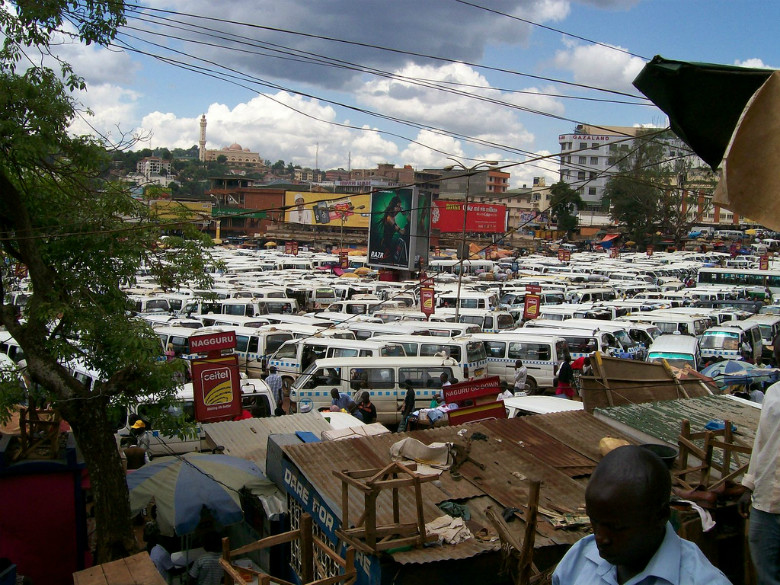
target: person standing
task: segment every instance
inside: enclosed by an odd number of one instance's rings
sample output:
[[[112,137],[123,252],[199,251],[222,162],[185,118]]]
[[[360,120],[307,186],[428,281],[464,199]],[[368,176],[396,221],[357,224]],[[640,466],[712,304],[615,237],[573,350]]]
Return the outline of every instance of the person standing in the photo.
[[[613,450],[603,457],[593,472],[585,492],[586,513],[589,517],[593,533],[574,544],[555,569],[552,580],[553,585],[606,585],[610,584],[675,585],[730,585],[729,579],[709,562],[697,545],[678,537],[669,521],[671,513],[670,508],[671,476],[665,464],[655,453],[638,446],[623,446]]]
[[[283,408],[283,401],[284,397],[283,392],[283,381],[275,366],[271,366],[269,369],[269,374],[266,378],[265,381],[272,393],[278,406]]]
[[[757,572],[759,585],[780,584],[780,479],[778,475],[780,471],[780,382],[772,385],[766,390],[748,469],[742,480],[742,485],[747,489],[738,502],[738,508],[741,515],[746,518],[750,517],[749,536],[750,555]]]
[[[519,358],[515,363],[514,382],[514,393],[525,393],[527,376],[527,369]]]
[[[398,427],[398,432],[405,432],[408,423],[408,419],[414,410],[415,406],[416,394],[411,382],[407,381],[405,384],[407,389],[404,401],[398,408],[401,412],[401,420]]]
[[[557,381],[555,395],[562,398],[572,399],[574,396],[574,389],[572,385],[573,377],[573,370],[570,363],[570,356],[566,354],[563,361],[556,372]]]
[[[221,540],[218,534],[214,532],[209,532],[205,534],[203,541],[203,547],[206,552],[195,561],[189,571],[189,581],[190,585],[220,585],[224,575],[224,571],[220,563],[221,553]]]

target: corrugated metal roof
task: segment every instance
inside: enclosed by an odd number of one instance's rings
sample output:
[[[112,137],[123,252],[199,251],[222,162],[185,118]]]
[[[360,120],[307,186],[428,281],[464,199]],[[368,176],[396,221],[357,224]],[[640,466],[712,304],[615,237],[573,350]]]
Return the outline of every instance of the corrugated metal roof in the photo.
[[[717,420],[729,420],[737,428],[735,437],[746,446],[752,447],[760,416],[761,410],[743,401],[738,401],[726,396],[707,396],[691,399],[629,405],[596,410],[595,414],[620,422],[672,445],[677,445],[683,419],[690,421],[691,432],[703,432],[708,421]],[[721,449],[715,449],[713,457],[716,462],[722,463]]]
[[[605,422],[584,411],[572,411],[525,417],[523,418],[527,423],[538,428],[585,457],[595,462],[600,461],[599,442],[604,437],[622,438],[633,444],[638,443],[634,439],[620,432]]]
[[[636,404],[602,409],[596,409],[598,414],[616,420],[671,444],[677,444],[677,438],[680,432],[682,420],[689,419],[692,432],[704,431],[707,423],[712,420],[730,420],[737,428],[737,434],[741,440],[752,446],[761,411],[760,409],[731,399],[725,396],[707,396],[683,400]]]
[[[341,481],[332,474],[333,470],[355,470],[384,467],[390,462],[389,449],[393,443],[407,436],[411,436],[425,443],[462,441],[456,434],[463,429],[484,434],[488,440],[472,442],[471,458],[485,465],[485,470],[468,461],[461,467],[462,481],[454,481],[448,471],[441,474],[439,487],[431,483],[422,484],[423,508],[426,520],[430,521],[442,514],[435,504],[458,495],[477,518],[483,519],[489,532],[496,534],[484,518],[484,507],[489,503],[499,510],[508,507],[522,508],[527,501],[529,477],[543,480],[540,500],[542,507],[555,512],[574,512],[584,505],[584,486],[544,462],[518,443],[524,435],[513,427],[528,429],[531,444],[542,442],[539,432],[518,419],[491,424],[477,423],[456,427],[445,427],[403,434],[352,439],[344,442],[293,445],[285,447],[285,452],[321,495],[338,507],[341,501]],[[499,549],[500,542],[485,543],[472,539],[455,546],[429,547],[392,554],[395,560],[404,564],[468,558],[487,551]],[[536,547],[554,543],[572,543],[584,535],[583,530],[556,530],[540,516]],[[392,524],[392,509],[391,496],[389,492],[377,498],[377,524]],[[364,508],[364,497],[354,489],[350,489],[350,518],[355,520]],[[415,507],[412,490],[399,490],[401,509],[413,515]],[[574,461],[578,465],[588,466],[582,457],[569,451],[566,456],[551,456],[552,461]],[[550,437],[549,451],[566,451],[566,447]],[[522,539],[523,522],[511,522],[511,528]],[[535,446],[538,454],[546,450]],[[402,522],[410,520],[402,515]],[[342,516],[338,508],[335,513]]]
[[[331,429],[327,421],[317,412],[273,417],[259,418],[204,424],[203,428],[207,439],[213,447],[219,446],[224,447],[225,454],[239,457],[252,461],[265,473],[267,444],[268,436],[274,434],[290,434],[300,431],[309,431],[318,436],[324,431]]]

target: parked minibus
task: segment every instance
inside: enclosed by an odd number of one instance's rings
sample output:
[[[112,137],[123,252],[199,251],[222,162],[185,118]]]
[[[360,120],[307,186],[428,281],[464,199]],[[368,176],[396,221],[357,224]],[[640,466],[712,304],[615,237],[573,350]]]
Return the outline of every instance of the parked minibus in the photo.
[[[290,393],[291,404],[300,412],[329,408],[332,402],[331,390],[335,388],[341,393],[347,393],[355,400],[365,391],[369,392],[370,397],[377,410],[377,421],[386,424],[397,424],[400,420],[400,408],[403,404],[406,393],[406,381],[410,382],[415,388],[416,408],[427,407],[434,396],[441,392],[441,374],[446,373],[450,379],[466,380],[465,373],[454,359],[442,357],[415,358],[411,357],[357,357],[353,358],[335,358],[315,361],[293,384]]]
[[[402,357],[406,355],[403,344],[397,343],[392,335],[386,339],[377,337],[366,340],[348,340],[329,337],[314,336],[309,338],[286,341],[268,358],[268,367],[276,367],[285,387],[290,387],[294,381],[310,364],[317,360],[344,357]]]
[[[665,360],[671,365],[679,368],[683,368],[687,365],[694,370],[698,371],[702,364],[701,359],[702,358],[698,339],[691,336],[676,334],[666,334],[660,336],[654,340],[648,351],[647,362],[657,362]]]
[[[503,382],[511,388],[514,384],[515,364],[518,359],[523,361],[528,373],[526,381],[528,394],[534,394],[542,388],[552,388],[557,364],[561,362],[568,351],[566,340],[562,337],[543,335],[535,335],[536,330],[520,329],[512,332],[475,334],[473,337],[483,343],[487,359],[487,376],[499,376]]]
[[[470,335],[448,337],[409,335],[389,335],[375,337],[371,340],[398,343],[403,347],[407,356],[422,357],[434,356],[442,354],[455,359],[463,370],[466,378],[484,376],[486,371],[486,356],[484,348],[481,342]]]

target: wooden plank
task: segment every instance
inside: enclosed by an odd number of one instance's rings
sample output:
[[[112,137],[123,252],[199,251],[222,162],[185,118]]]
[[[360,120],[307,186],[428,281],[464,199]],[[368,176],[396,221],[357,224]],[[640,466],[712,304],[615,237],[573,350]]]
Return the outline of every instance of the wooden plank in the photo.
[[[308,583],[307,585],[334,585],[334,584],[350,578],[354,578],[356,576],[356,572],[353,568],[353,570],[343,574],[321,579],[319,580]]]
[[[242,576],[228,561],[223,558],[220,558],[219,562],[225,572],[227,578],[235,582],[240,584],[245,582]]]
[[[313,519],[308,513],[302,513],[300,519],[300,536],[301,582],[308,583],[313,580],[314,572],[313,534]]]
[[[101,566],[96,566],[77,572],[73,574],[75,585],[106,585],[106,581],[104,573]]]
[[[165,581],[151,560],[147,552],[143,552],[124,559],[133,579],[133,584],[144,585],[167,585]]]
[[[290,542],[300,537],[300,530],[295,530],[267,537],[230,551],[230,556],[232,557],[241,555],[250,552]]]
[[[376,527],[375,532],[377,537],[382,537],[395,534],[402,535],[417,534],[418,530],[418,525],[415,523],[406,523],[404,524],[400,524],[384,525]],[[365,528],[358,527],[340,531],[344,534],[351,537],[365,535]]]
[[[345,559],[329,547],[325,542],[320,539],[315,535],[313,537],[313,541],[316,546],[340,567],[345,568]]]
[[[138,585],[133,580],[131,573],[126,564],[126,559],[119,559],[119,560],[107,563],[102,565],[106,580],[107,585]]]
[[[377,543],[376,550],[380,552],[400,547],[412,545],[419,545],[421,540],[424,543],[437,541],[439,536],[433,535],[422,537],[418,535],[410,537],[402,538]]]

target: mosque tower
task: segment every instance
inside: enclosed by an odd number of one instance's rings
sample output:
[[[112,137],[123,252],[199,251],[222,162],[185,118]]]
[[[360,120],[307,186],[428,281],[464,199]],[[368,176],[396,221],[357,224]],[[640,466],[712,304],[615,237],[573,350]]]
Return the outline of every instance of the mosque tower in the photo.
[[[200,123],[200,129],[199,152],[199,159],[202,163],[206,161],[206,118],[205,114],[201,116]]]

